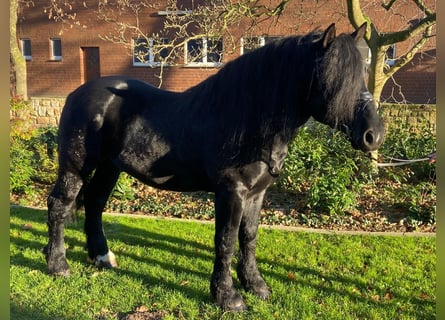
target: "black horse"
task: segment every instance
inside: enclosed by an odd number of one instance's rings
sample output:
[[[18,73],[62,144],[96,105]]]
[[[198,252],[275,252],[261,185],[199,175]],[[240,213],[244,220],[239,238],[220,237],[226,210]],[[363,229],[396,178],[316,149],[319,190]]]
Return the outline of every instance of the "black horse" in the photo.
[[[362,60],[355,43],[363,37],[367,25],[362,26],[353,33],[337,35],[333,23],[326,31],[285,38],[248,53],[228,63],[215,74],[203,82],[181,93],[163,91],[140,81],[124,77],[104,77],[82,85],[68,96],[61,116],[59,130],[59,164],[58,179],[48,198],[48,218],[49,242],[45,249],[50,274],[69,275],[64,244],[64,223],[81,192],[84,196],[85,223],[88,257],[98,265],[106,267],[116,267],[117,263],[107,244],[102,225],[102,211],[120,173],[124,171],[149,185],[163,189],[181,191],[204,190],[215,193],[215,261],[210,287],[215,302],[225,310],[244,310],[246,306],[241,296],[235,289],[230,272],[231,264],[237,238],[240,246],[237,274],[244,289],[265,300],[271,294],[257,267],[255,252],[260,210],[265,192],[280,172],[287,152],[287,145],[295,137],[298,128],[311,117],[322,123],[344,131],[355,148],[366,152],[376,150],[383,141],[383,125],[376,111],[376,106],[365,85]]]

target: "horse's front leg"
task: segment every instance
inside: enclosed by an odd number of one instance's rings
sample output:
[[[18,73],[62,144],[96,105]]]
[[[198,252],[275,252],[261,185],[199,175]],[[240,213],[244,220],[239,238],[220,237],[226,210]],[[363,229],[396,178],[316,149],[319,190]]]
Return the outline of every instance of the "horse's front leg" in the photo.
[[[262,299],[266,299],[270,296],[270,291],[267,285],[263,279],[258,269],[255,255],[257,235],[259,220],[259,215],[265,193],[265,189],[259,193],[251,196],[246,202],[239,230],[239,243],[240,249],[237,270],[238,277],[245,290],[253,293]]]
[[[240,311],[245,310],[246,306],[241,296],[235,289],[231,275],[231,264],[237,238],[242,212],[244,207],[246,190],[231,190],[227,188],[221,188],[215,194],[215,218],[216,222],[215,235],[215,256],[214,267],[210,287],[212,296],[215,301],[223,310]]]

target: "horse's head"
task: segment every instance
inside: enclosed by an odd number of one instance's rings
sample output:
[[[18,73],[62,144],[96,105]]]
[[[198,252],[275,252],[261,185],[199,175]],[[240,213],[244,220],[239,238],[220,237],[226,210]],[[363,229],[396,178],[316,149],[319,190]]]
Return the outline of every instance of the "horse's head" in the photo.
[[[342,34],[336,37],[334,23],[327,29],[317,43],[318,47],[316,56],[310,102],[313,107],[313,116],[316,120],[346,133],[353,147],[366,152],[378,149],[384,140],[384,128],[383,123],[377,112],[377,106],[372,95],[368,90],[365,84],[362,58],[356,46],[357,42],[363,37],[366,30],[366,23],[351,34]]]
[[[377,106],[374,101],[372,94],[365,88],[365,90],[361,91],[359,98],[356,103],[355,114],[353,119],[348,123],[342,123],[339,129],[346,134],[354,148],[367,152],[368,151],[373,151],[378,149],[384,140],[384,126],[382,121],[377,112]]]

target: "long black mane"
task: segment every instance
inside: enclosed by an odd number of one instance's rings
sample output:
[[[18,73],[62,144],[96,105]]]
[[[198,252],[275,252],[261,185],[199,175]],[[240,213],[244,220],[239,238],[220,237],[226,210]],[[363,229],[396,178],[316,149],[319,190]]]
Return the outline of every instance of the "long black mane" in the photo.
[[[296,134],[295,129],[305,122],[311,116],[310,103],[310,94],[315,91],[325,92],[324,99],[328,105],[328,110],[324,110],[329,120],[336,124],[352,119],[355,101],[359,95],[360,87],[361,58],[353,40],[349,35],[339,35],[323,56],[320,41],[322,34],[318,32],[313,32],[306,35],[287,37],[270,43],[265,46],[252,51],[228,63],[214,75],[186,92],[207,99],[205,106],[218,117],[220,134],[225,143],[225,151],[240,152],[239,149],[250,153],[246,157],[257,157],[261,150],[254,147],[244,148],[239,147],[247,144],[260,147],[268,144],[273,138],[272,133],[280,132],[283,141],[288,141]],[[319,81],[324,88],[316,88]]]
[[[319,78],[323,87],[322,90],[325,95],[325,100],[328,101],[328,120],[338,125],[339,124],[352,121],[355,110],[355,106],[361,90],[365,89],[363,77],[364,67],[360,53],[351,37],[346,34],[341,34],[334,41],[325,54],[319,67],[318,73],[320,73]]]

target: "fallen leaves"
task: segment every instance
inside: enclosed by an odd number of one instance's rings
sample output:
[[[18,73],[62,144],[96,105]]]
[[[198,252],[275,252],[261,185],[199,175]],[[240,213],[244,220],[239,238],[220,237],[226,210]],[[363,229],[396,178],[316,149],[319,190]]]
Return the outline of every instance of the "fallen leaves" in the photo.
[[[33,226],[32,225],[31,223],[26,223],[22,225],[22,229],[25,230],[31,230]]]
[[[382,296],[381,296],[378,294],[373,295],[372,294],[371,299],[376,302],[388,301],[392,299],[393,299],[393,294],[389,292],[387,292]]]

